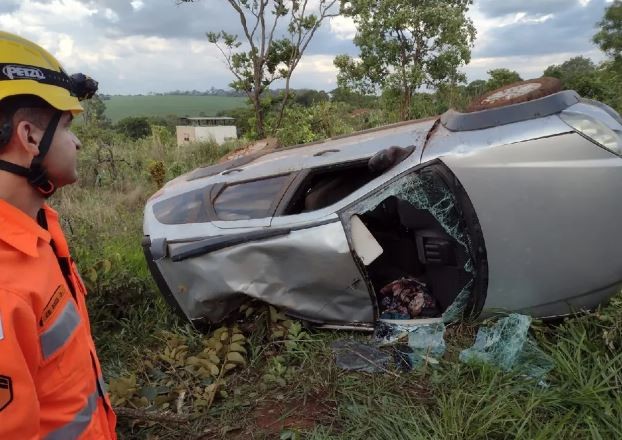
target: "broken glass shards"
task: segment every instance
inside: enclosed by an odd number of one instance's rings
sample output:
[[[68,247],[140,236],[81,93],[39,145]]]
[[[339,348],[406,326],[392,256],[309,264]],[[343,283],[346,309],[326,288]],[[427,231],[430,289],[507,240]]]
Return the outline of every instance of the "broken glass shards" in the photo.
[[[443,356],[446,348],[444,337],[445,325],[437,319],[419,319],[421,320],[397,321],[378,321],[374,335],[374,338],[379,345],[395,345],[397,364],[403,368],[407,365],[410,369],[427,364],[437,364],[439,359]],[[408,346],[399,343],[402,341],[406,342]]]
[[[465,311],[471,297],[471,290],[473,283],[473,279],[467,283],[467,284],[457,296],[453,303],[448,307],[442,315],[442,321],[446,324],[460,321],[463,317]]]
[[[553,365],[551,360],[543,351],[539,349],[535,341],[529,337],[528,331],[531,323],[531,318],[525,315],[512,314],[501,319],[490,328],[481,327],[478,331],[474,345],[460,353],[459,359],[468,364],[485,364],[495,366],[505,371],[516,371],[521,372],[533,378],[540,379],[552,369]]]
[[[387,367],[391,357],[386,353],[373,346],[363,343],[351,340],[337,340],[331,346],[335,355],[336,365],[340,368],[345,370],[358,371],[373,373],[387,371]]]
[[[420,326],[409,332],[408,339],[408,345],[413,351],[413,366],[418,366],[429,363],[434,364],[438,364],[438,359],[442,357],[445,352],[446,346],[444,338],[445,325],[442,323]]]

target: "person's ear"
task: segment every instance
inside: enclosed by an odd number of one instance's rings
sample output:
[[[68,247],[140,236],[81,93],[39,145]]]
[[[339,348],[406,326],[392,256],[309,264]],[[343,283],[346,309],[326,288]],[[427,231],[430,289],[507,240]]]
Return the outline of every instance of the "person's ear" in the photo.
[[[33,157],[39,155],[39,145],[43,136],[44,131],[31,122],[23,119],[22,121],[18,122],[16,126],[14,135],[18,145]]]

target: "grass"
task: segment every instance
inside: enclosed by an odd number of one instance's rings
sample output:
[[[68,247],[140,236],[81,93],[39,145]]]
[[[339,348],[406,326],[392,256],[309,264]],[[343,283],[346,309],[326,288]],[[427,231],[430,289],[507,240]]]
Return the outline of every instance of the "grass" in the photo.
[[[622,435],[622,297],[597,312],[569,319],[560,324],[532,326],[532,333],[554,364],[544,386],[516,374],[502,372],[490,367],[465,365],[458,360],[458,353],[472,343],[478,323],[466,323],[448,328],[446,355],[437,368],[427,367],[411,372],[391,371],[377,374],[343,372],[335,366],[330,344],[340,338],[368,339],[364,334],[305,330],[274,311],[258,305],[227,324],[240,328],[247,337],[244,347],[246,366],[238,365],[230,373],[217,377],[201,377],[189,371],[188,358],[202,350],[211,334],[201,335],[175,316],[161,298],[147,270],[140,245],[142,210],[146,199],[158,188],[150,171],[153,162],[162,162],[167,180],[198,165],[213,162],[235,146],[197,144],[185,149],[174,148],[171,140],[147,139],[110,145],[116,164],[96,161],[99,142],[88,141],[81,150],[83,177],[81,185],[64,189],[52,200],[65,220],[65,227],[82,274],[90,288],[89,302],[93,331],[108,383],[133,378],[136,384],[124,388],[133,403],[126,404],[138,412],[120,414],[118,428],[121,439],[287,439],[340,440],[363,439],[621,439]],[[188,347],[177,365],[166,359],[165,349],[173,345]],[[217,382],[219,387],[212,405],[198,406],[208,387]],[[148,398],[148,407],[137,406],[141,397],[162,391],[162,395]],[[170,415],[180,414],[186,417],[181,421]]]
[[[106,114],[114,123],[126,117],[133,116],[162,116],[175,115],[180,117],[189,116],[215,116],[218,112],[247,106],[246,98],[236,97],[171,95],[161,96],[126,96],[116,95],[105,101],[106,109]]]

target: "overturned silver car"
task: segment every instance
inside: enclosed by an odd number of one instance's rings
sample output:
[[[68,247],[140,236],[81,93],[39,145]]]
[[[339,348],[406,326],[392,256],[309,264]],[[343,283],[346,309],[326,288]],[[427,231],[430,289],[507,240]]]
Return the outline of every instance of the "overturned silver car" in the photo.
[[[496,310],[517,311],[539,317],[557,316],[596,306],[622,288],[622,122],[618,113],[600,103],[583,99],[570,90],[516,103],[515,97],[538,87],[537,81],[508,87],[482,100],[491,107],[467,113],[450,111],[437,118],[405,122],[308,145],[244,157],[218,165],[201,168],[173,180],[149,200],[145,209],[143,246],[152,273],[167,301],[193,323],[219,322],[248,299],[259,299],[283,309],[290,315],[326,327],[371,327],[380,318],[410,318],[443,316],[445,321]],[[402,317],[383,295],[402,279],[434,303],[419,317],[410,305]],[[403,295],[403,286],[389,291],[389,295]]]

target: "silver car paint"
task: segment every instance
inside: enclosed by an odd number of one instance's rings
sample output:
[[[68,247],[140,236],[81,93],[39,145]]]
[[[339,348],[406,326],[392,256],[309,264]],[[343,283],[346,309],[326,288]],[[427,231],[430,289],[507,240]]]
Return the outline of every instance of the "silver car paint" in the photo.
[[[258,227],[289,225],[303,225],[331,218],[336,218],[335,212],[355,201],[374,188],[389,180],[400,172],[418,163],[419,159],[419,152],[423,147],[427,135],[434,124],[435,119],[429,119],[396,124],[387,128],[371,130],[336,139],[331,139],[303,148],[294,148],[265,155],[240,168],[241,172],[223,176],[222,174],[186,182],[182,176],[166,184],[161,195],[147,202],[144,219],[144,233],[153,239],[162,238],[176,240],[192,237],[205,237],[237,233],[254,230]],[[414,145],[418,148],[409,158],[391,171],[377,178],[332,206],[309,213],[275,218],[175,225],[165,225],[158,222],[153,213],[153,205],[175,195],[221,182],[235,183],[259,177],[277,175],[309,168],[319,167],[335,162],[358,160],[368,158],[380,150],[394,145],[404,147]],[[316,156],[320,152],[334,149],[339,151],[328,155]]]
[[[477,149],[468,153],[447,155],[441,158],[464,186],[478,215],[487,249],[489,269],[489,284],[485,309],[519,310],[537,316],[571,312],[574,307],[593,307],[605,296],[616,292],[622,280],[622,236],[620,229],[622,206],[619,202],[619,190],[622,186],[622,159],[608,152],[577,134],[571,133],[488,149]]]
[[[353,260],[347,238],[340,221],[311,228],[293,231],[284,236],[246,243],[176,262],[164,257],[156,262],[170,289],[186,315],[191,320],[206,318],[216,323],[249,298],[256,298],[287,310],[306,319],[329,323],[333,322],[342,323],[347,316],[350,322],[372,322],[374,317],[373,304],[364,279]],[[169,250],[174,250],[182,244],[169,244]]]
[[[470,196],[481,223],[487,247],[490,279],[485,308],[520,309],[540,317],[559,314],[574,307],[591,307],[616,291],[622,278],[622,237],[616,219],[622,218],[622,206],[616,201],[622,178],[622,160],[573,133],[571,128],[556,115],[513,124],[468,132],[450,132],[441,125],[436,127],[425,149],[420,148],[435,120],[416,121],[305,147],[268,154],[240,168],[241,172],[225,176],[219,175],[187,182],[180,178],[168,183],[161,197],[149,202],[145,211],[145,234],[170,240],[221,235],[257,230],[258,226],[310,225],[321,220],[338,218],[335,212],[366,195],[370,191],[418,164],[440,158],[456,175]],[[353,260],[341,222],[293,232],[289,235],[236,246],[177,263],[164,258],[156,262],[190,320],[205,317],[217,321],[248,295],[299,313],[308,319],[342,322],[346,316],[365,323],[373,320],[372,300],[362,277]],[[176,225],[162,225],[156,221],[151,208],[154,202],[213,183],[240,181],[325,165],[332,162],[365,158],[390,145],[406,146],[416,144],[416,152],[394,168],[332,206],[318,211],[291,216],[235,222],[237,230],[222,229],[211,223]],[[599,108],[585,104],[577,104],[568,110],[594,114],[615,130],[622,130],[616,121]],[[315,154],[330,149],[341,151],[321,156]],[[568,174],[568,165],[576,172]],[[330,277],[316,275],[329,273]]]

